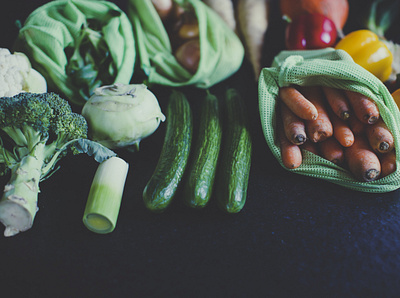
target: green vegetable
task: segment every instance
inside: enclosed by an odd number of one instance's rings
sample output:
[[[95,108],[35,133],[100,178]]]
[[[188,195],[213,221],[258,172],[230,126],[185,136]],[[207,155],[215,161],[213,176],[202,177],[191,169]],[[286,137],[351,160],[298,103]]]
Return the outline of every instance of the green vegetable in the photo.
[[[111,157],[100,164],[95,174],[90,190],[88,199],[84,213],[83,222],[88,229],[94,232],[103,234],[112,232],[115,228],[119,212],[126,178],[129,166],[124,160],[118,157]]]
[[[246,111],[246,107],[243,100],[237,90],[231,88],[226,91],[224,110],[224,134],[222,148],[217,173],[217,179],[215,186],[215,193],[217,201],[221,209],[229,213],[236,213],[243,209],[246,200],[251,161],[252,144]]]
[[[4,236],[12,236],[20,232],[28,230],[32,225],[38,208],[37,203],[39,188],[39,182],[47,178],[58,168],[54,167],[60,159],[67,154],[69,149],[75,154],[87,152],[95,156],[96,160],[101,161],[113,155],[111,151],[102,151],[99,144],[84,141],[87,134],[87,124],[83,116],[72,112],[71,108],[67,101],[54,93],[43,93],[39,94],[29,93],[20,93],[13,97],[0,97],[0,160],[2,175],[11,172],[11,177],[4,190],[4,194],[0,202],[0,221],[6,226]],[[73,146],[76,142],[79,146]]]
[[[219,110],[217,97],[209,92],[204,99],[201,113],[199,129],[198,130],[199,134],[197,138],[193,152],[193,157],[188,172],[188,176],[185,182],[184,201],[188,206],[196,208],[201,208],[205,206],[211,198],[216,172],[218,159],[220,151],[222,135],[222,125]]]
[[[165,210],[172,201],[178,188],[187,165],[191,145],[193,125],[192,114],[190,106],[184,94],[178,91],[173,90],[168,103],[166,114],[166,129],[164,141],[161,153],[157,165],[153,174],[145,188],[143,194],[143,199],[147,208],[151,210],[160,212]]]
[[[150,135],[158,128],[160,121],[164,121],[165,117],[162,113],[157,100],[153,93],[147,89],[146,85],[142,84],[134,84],[130,85],[120,84],[105,86],[95,89],[93,94],[85,104],[82,110],[82,114],[87,120],[89,128],[89,138],[100,143],[109,148],[138,147],[141,140]]]
[[[82,106],[91,95],[94,89],[103,85],[112,84],[116,82],[128,84],[132,77],[136,55],[135,48],[135,41],[131,24],[125,13],[115,4],[110,1],[72,0],[61,0],[57,1],[51,1],[39,7],[30,14],[20,30],[15,45],[15,50],[25,53],[29,58],[33,67],[45,77],[50,89],[57,91],[75,104]]]

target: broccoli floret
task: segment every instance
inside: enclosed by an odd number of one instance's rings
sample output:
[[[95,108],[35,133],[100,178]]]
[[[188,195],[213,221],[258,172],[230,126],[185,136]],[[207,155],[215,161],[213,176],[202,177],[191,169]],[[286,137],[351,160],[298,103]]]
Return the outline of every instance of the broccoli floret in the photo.
[[[72,146],[76,141],[87,138],[87,123],[83,116],[73,112],[68,102],[55,93],[21,93],[12,97],[0,97],[0,159],[2,175],[11,172],[11,177],[4,190],[4,195],[0,202],[0,221],[6,226],[5,235],[11,236],[31,228],[37,209],[37,202],[40,182],[55,171],[55,164],[68,152],[81,153]]]

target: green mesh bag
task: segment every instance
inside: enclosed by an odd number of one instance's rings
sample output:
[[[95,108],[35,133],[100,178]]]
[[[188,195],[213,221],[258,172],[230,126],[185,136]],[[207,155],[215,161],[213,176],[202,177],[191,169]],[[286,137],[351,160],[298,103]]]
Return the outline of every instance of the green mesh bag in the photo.
[[[199,25],[200,53],[200,60],[198,69],[195,74],[191,74],[178,63],[172,53],[170,40],[161,19],[150,0],[129,0],[128,5],[128,15],[131,20],[137,40],[137,46],[141,67],[147,77],[149,82],[166,86],[176,87],[188,85],[193,85],[199,88],[207,88],[225,79],[237,71],[240,67],[242,63],[244,55],[244,47],[240,40],[237,36],[214,11],[201,1],[197,0],[175,0],[180,4],[190,4],[194,9]]]
[[[26,54],[30,59],[34,67],[45,77],[50,88],[65,95],[72,102],[82,106],[98,86],[116,83],[129,83],[133,75],[135,58],[135,43],[131,23],[126,14],[112,2],[91,0],[55,0],[43,5],[31,13],[20,30],[15,45],[15,49]]]
[[[325,180],[354,190],[375,193],[381,193],[395,190],[400,187],[400,170],[399,166],[400,148],[400,113],[390,93],[382,82],[373,75],[357,64],[352,59],[345,51],[329,48],[321,50],[297,51],[283,51],[275,58],[271,67],[262,70],[259,80],[259,110],[263,132],[267,143],[272,153],[284,168],[295,173]],[[364,94],[375,101],[380,111],[381,117],[394,135],[397,160],[397,171],[383,178],[370,182],[361,182],[355,179],[349,171],[308,151],[303,150],[303,161],[301,166],[295,169],[288,169],[283,165],[281,157],[280,146],[275,135],[276,119],[276,106],[280,87],[288,86],[293,84],[304,86],[327,86],[355,91]]]

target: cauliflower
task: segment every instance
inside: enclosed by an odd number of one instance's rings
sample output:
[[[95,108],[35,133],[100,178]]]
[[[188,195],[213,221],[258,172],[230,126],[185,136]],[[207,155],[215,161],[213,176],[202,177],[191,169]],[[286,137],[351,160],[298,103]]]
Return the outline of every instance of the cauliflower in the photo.
[[[42,93],[47,92],[47,84],[45,79],[39,72],[32,68],[29,59],[25,54],[17,52],[13,54],[6,48],[0,48],[0,97],[11,97],[19,93],[24,92]]]

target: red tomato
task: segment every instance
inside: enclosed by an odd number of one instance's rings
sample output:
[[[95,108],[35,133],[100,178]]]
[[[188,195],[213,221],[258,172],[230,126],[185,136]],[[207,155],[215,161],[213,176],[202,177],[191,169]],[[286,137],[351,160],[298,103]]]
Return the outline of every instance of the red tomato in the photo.
[[[337,30],[332,20],[320,14],[302,14],[287,24],[286,33],[286,49],[291,50],[319,49],[333,46],[335,44],[337,37]]]

